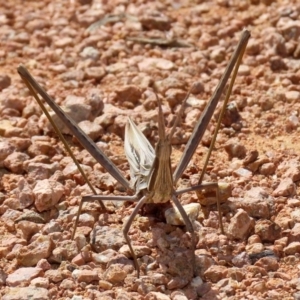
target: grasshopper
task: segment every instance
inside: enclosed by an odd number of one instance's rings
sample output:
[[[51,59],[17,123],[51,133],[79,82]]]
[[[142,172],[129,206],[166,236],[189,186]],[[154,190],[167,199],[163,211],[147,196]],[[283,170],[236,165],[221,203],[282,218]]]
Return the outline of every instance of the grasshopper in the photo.
[[[85,201],[98,200],[102,208],[105,209],[104,200],[131,201],[137,203],[123,229],[124,236],[131,252],[138,278],[140,274],[139,265],[128,234],[131,225],[138,212],[145,203],[165,203],[171,199],[178,209],[191,236],[193,253],[195,249],[195,234],[192,223],[176,196],[186,192],[201,190],[208,185],[202,182],[211,151],[214,145],[218,129],[217,127],[198,185],[182,190],[175,190],[176,183],[183,173],[195,151],[204,133],[233,70],[235,68],[230,85],[227,91],[225,102],[228,101],[237,72],[250,35],[250,31],[244,30],[237,47],[231,58],[221,79],[203,113],[195,127],[174,173],[172,174],[170,157],[172,149],[171,140],[179,121],[190,92],[187,95],[177,115],[176,120],[170,132],[166,134],[160,99],[157,95],[158,109],[158,129],[159,139],[154,149],[146,138],[133,121],[129,117],[125,130],[125,139],[124,143],[125,151],[130,167],[131,182],[128,181],[114,164],[59,106],[53,100],[35,80],[23,65],[18,66],[18,72],[55,129],[65,146],[95,195],[83,197],[78,210],[72,238],[74,237],[82,206]],[[87,179],[79,164],[73,154],[63,136],[57,128],[37,93],[42,97],[74,135],[77,139],[104,168],[121,184],[128,190],[132,192],[133,196],[109,196],[97,195],[94,189]],[[219,201],[218,206],[221,231],[224,232],[221,217]],[[218,121],[218,128],[220,125],[222,113]],[[215,186],[218,194],[218,189],[215,183],[208,186]],[[195,265],[195,258],[193,254],[193,267]]]

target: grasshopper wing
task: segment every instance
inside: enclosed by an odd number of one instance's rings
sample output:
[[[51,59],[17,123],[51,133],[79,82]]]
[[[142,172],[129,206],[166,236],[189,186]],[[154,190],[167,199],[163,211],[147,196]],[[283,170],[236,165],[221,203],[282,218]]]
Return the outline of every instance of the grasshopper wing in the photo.
[[[137,194],[142,190],[147,188],[148,179],[152,166],[155,156],[155,151],[147,139],[141,131],[131,119],[132,118],[128,118],[125,130],[125,138],[124,142],[125,154],[129,163],[130,167],[131,185],[136,191]]]

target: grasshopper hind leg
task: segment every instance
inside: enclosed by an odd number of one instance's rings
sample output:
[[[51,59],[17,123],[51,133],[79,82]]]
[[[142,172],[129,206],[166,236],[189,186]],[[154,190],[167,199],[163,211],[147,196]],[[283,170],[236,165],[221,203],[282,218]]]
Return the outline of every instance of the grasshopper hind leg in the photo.
[[[131,214],[125,225],[123,229],[123,234],[128,245],[132,256],[133,258],[135,267],[137,271],[137,276],[139,279],[140,275],[140,268],[137,259],[137,257],[132,246],[131,241],[128,235],[129,230],[134,219],[138,212],[146,202],[148,199],[148,197],[147,196],[143,196],[139,201]]]

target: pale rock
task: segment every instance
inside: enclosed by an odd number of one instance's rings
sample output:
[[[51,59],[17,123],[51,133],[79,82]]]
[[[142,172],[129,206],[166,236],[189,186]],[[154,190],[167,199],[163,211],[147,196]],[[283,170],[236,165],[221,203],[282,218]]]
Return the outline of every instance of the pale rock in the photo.
[[[203,111],[206,105],[206,101],[204,100],[199,99],[194,96],[190,96],[187,100],[187,102],[186,102],[188,106],[192,107],[194,109],[201,109],[199,110]]]
[[[85,68],[85,78],[90,80],[93,79],[97,80],[98,81],[102,79],[106,74],[106,69],[100,66],[95,66],[93,67],[89,67]]]
[[[160,292],[152,292],[148,293],[145,297],[145,300],[170,300],[172,299],[168,296]]]
[[[32,279],[43,275],[43,271],[41,268],[37,268],[29,267],[27,268],[20,268],[18,269],[14,272],[8,275],[7,279],[6,280],[6,284],[11,287],[14,287],[22,285],[20,284],[27,285],[28,285]]]
[[[288,242],[290,243],[296,241],[294,242],[300,241],[300,223],[296,223],[290,232],[289,231]]]
[[[84,71],[80,70],[71,69],[59,75],[58,78],[65,82],[64,85],[67,88],[77,88],[79,85],[79,80],[80,82],[84,79],[85,73],[84,75]]]
[[[251,263],[249,256],[247,253],[248,252],[242,252],[232,258],[232,262],[234,266],[241,268],[246,265],[250,265]]]
[[[232,267],[228,269],[228,277],[234,279],[232,280],[237,280],[235,281],[240,282],[245,279],[245,278],[247,274],[243,269],[235,267]]]
[[[142,257],[146,255],[150,255],[152,251],[151,250],[150,248],[146,246],[142,246],[134,245],[133,248],[134,248],[134,252],[137,258],[138,257]],[[124,245],[119,249],[119,253],[124,255],[129,258],[132,258],[132,254],[131,253],[128,245]]]
[[[56,221],[55,220],[51,220],[49,223],[45,224],[45,225],[42,230],[42,233],[46,235],[50,233],[57,232],[62,232],[62,228],[60,224]]]
[[[13,152],[12,154],[8,155],[5,159],[3,163],[5,167],[9,170],[14,173],[21,174],[25,171],[24,168],[24,162],[29,159],[29,156],[27,154],[20,152]]]
[[[167,276],[165,274],[155,273],[153,274],[152,274],[150,279],[152,284],[157,285],[163,285],[167,284],[168,280]]]
[[[251,179],[252,177],[252,172],[244,168],[239,168],[233,171],[233,175],[236,175],[234,176],[239,177],[247,179]]]
[[[40,17],[41,18],[35,18],[26,22],[25,28],[27,32],[32,33],[35,31],[43,30],[50,27],[50,21],[44,19]]]
[[[105,174],[100,174],[96,177],[95,181],[97,186],[98,187],[103,190],[107,190],[111,192],[113,191],[117,183],[116,179],[109,174],[107,173],[103,173]]]
[[[265,163],[260,166],[259,169],[259,173],[266,176],[273,175],[275,173],[276,169],[276,167],[274,163],[270,162],[269,163]]]
[[[86,247],[84,246],[88,245],[87,239],[85,234],[78,232],[76,233],[78,234],[76,234],[74,239],[78,248],[79,251],[85,251]],[[83,228],[90,228],[88,227],[82,226],[84,227],[80,227]],[[88,251],[91,249],[86,250]]]
[[[66,278],[68,279],[64,279],[60,284],[60,288],[68,290],[74,290],[76,286],[75,282],[73,280]]]
[[[96,226],[94,230],[91,234],[90,238],[95,240],[94,244],[94,248],[96,252],[101,252],[107,249],[119,250],[119,248],[125,244],[125,241],[122,230],[121,230],[117,228],[112,228],[108,226]]]
[[[296,241],[295,242],[291,242],[288,246],[283,249],[286,256],[290,255],[294,255],[300,252],[300,242]]]
[[[298,209],[294,209],[291,213],[291,216],[294,222],[296,223],[300,223],[300,208],[296,208]]]
[[[86,213],[84,213],[80,215],[79,218],[78,222],[78,226],[85,226],[93,228],[95,222],[95,218],[90,214]]]
[[[114,113],[107,112],[95,118],[94,122],[95,124],[99,124],[101,127],[105,129],[113,124],[116,117],[116,114]],[[100,141],[100,142],[97,143],[97,145],[101,150],[106,151],[108,150],[108,145],[105,143]]]
[[[252,291],[262,293],[266,291],[266,285],[264,281],[260,280],[261,281],[255,281],[251,284],[250,288]]]
[[[231,159],[235,157],[241,159],[245,158],[246,154],[246,150],[245,146],[240,143],[238,139],[233,139],[233,138],[226,142],[226,143],[224,147],[225,150],[228,154],[230,158]]]
[[[117,256],[118,254],[119,253],[111,249],[106,249],[108,250],[105,250],[100,253],[92,253],[92,260],[94,263],[107,264],[112,258]]]
[[[238,75],[241,76],[249,76],[251,74],[250,69],[251,68],[247,65],[245,65],[241,64],[239,67],[238,71]]]
[[[71,260],[78,254],[78,250],[76,242],[73,240],[65,240],[57,243],[57,247],[53,250],[51,258],[52,259],[58,262],[66,261],[70,261]]]
[[[184,90],[178,89],[172,89],[172,88],[167,90],[165,95],[166,97],[167,102],[168,102],[170,107],[173,108],[177,105],[182,103],[182,102],[186,95],[186,93]],[[199,112],[198,115],[197,113],[198,117],[199,117]]]
[[[255,234],[259,235],[262,241],[265,242],[273,242],[281,237],[281,228],[275,223],[269,220],[258,220],[255,225]]]
[[[30,286],[43,288],[48,289],[49,287],[49,282],[48,278],[38,277],[36,278],[35,278],[30,282]]]
[[[139,64],[138,62],[138,67],[140,72],[144,72],[147,73],[151,71],[152,70],[158,69],[163,70],[170,70],[174,68],[174,63],[168,60],[161,58],[144,58]]]
[[[83,270],[75,269],[72,273],[72,277],[78,282],[84,282],[89,283],[93,281],[99,281],[99,277],[97,271],[93,270]]]
[[[291,178],[286,178],[282,180],[279,185],[274,191],[273,194],[275,197],[282,196],[294,196],[296,193],[296,186],[294,182],[293,182]]]
[[[34,157],[32,160],[33,162],[35,159],[35,156],[44,155],[47,157],[52,156],[56,153],[56,150],[54,146],[51,142],[50,140],[39,140],[35,139],[37,140],[31,140],[34,142],[29,146],[28,150],[28,154],[32,157]]]
[[[165,216],[167,224],[176,225],[185,225],[184,221],[180,213],[177,208],[173,207],[175,208],[171,208],[165,211]],[[188,216],[191,221],[192,222],[196,220],[199,214],[200,210],[200,204],[196,203],[189,203],[191,204],[183,205],[183,209],[184,209]]]
[[[223,47],[217,46],[214,50],[213,48],[209,55],[211,60],[213,60],[217,63],[220,63],[224,61],[226,54],[226,49]]]
[[[24,239],[18,238],[13,235],[9,234],[4,235],[6,236],[1,237],[0,244],[0,249],[3,255],[2,257],[6,255],[15,247],[19,247],[19,248],[23,246],[24,247],[27,243],[28,242]]]
[[[247,237],[247,236],[253,228],[255,223],[253,219],[247,214],[247,212],[242,209],[238,209],[237,213],[231,219],[230,223],[228,227],[228,234],[234,238],[237,239],[242,239]]]
[[[16,246],[15,244],[11,251],[6,251],[10,248],[8,247],[0,247],[0,252],[2,257],[6,257],[7,260],[13,260],[18,254],[21,248],[23,248],[24,247],[20,244],[16,244]]]
[[[22,213],[20,211],[12,209],[6,209],[5,211],[0,218],[4,223],[6,223],[10,221],[14,221],[22,215]]]
[[[289,229],[293,227],[294,225],[294,223],[292,217],[292,208],[290,207],[285,206],[277,215],[275,219],[275,223],[279,225],[282,229],[283,230]]]
[[[57,48],[64,48],[68,46],[73,46],[74,40],[74,38],[68,37],[61,37],[54,42],[54,46]]]
[[[44,163],[38,162],[29,162],[25,167],[25,169],[30,177],[37,181],[40,180],[49,179],[56,171],[60,170],[60,166],[58,162],[55,162],[51,164]]]
[[[282,177],[285,178],[291,178],[293,182],[299,181],[300,179],[300,166],[299,162],[292,162],[288,169],[286,171],[283,175]]]
[[[145,29],[149,30],[153,30],[166,31],[170,30],[172,22],[172,20],[167,16],[161,12],[159,13],[159,11],[148,14],[144,14],[139,17],[139,21]]]
[[[89,120],[92,113],[92,110],[90,105],[84,103],[84,98],[82,97],[77,97],[73,95],[69,95],[65,101],[66,105],[61,107],[62,108],[66,114],[74,120],[77,124],[85,120]],[[58,128],[65,134],[70,134],[69,130],[55,113],[51,113],[50,114]],[[46,132],[53,132],[53,129],[54,130],[45,117],[42,116],[39,121],[39,127],[43,129]]]
[[[36,267],[41,268],[44,272],[50,269],[51,269],[51,265],[46,259],[42,259],[37,263]]]
[[[203,279],[202,281],[201,277],[197,276],[198,277],[194,277],[191,282],[191,286],[194,288],[197,288],[203,284]]]
[[[12,209],[17,210],[21,209],[21,206],[19,200],[16,198],[8,198],[3,202],[3,206],[6,207],[8,207]],[[8,223],[5,225],[8,226]]]
[[[196,266],[197,274],[202,277],[204,276],[204,274],[211,266],[216,264],[215,260],[211,257],[207,255],[205,255],[199,254],[201,255],[196,255]]]
[[[67,253],[67,249],[66,249],[62,247],[57,247],[52,251],[52,255],[49,258],[50,261],[57,263],[61,263],[66,260],[68,255]]]
[[[248,169],[254,173],[264,164],[269,163],[269,161],[270,161],[268,157],[263,157],[265,156],[261,157],[260,157],[255,160],[255,161],[248,164],[247,165],[247,169]]]
[[[227,276],[228,270],[225,266],[212,265],[208,270],[204,272],[205,279],[214,283],[216,283]]]
[[[249,255],[252,254],[261,253],[265,248],[263,244],[258,242],[256,243],[254,243],[246,246],[246,250]]]
[[[97,117],[103,112],[104,106],[104,102],[103,100],[104,96],[102,90],[97,88],[93,88],[89,89],[84,102],[85,103],[90,106],[91,106],[91,118],[93,119]]]
[[[188,300],[188,298],[183,294],[185,293],[178,291],[176,291],[171,294],[171,299],[174,300]]]
[[[97,61],[98,60],[100,56],[100,51],[93,47],[88,46],[90,47],[85,47],[80,54],[81,57],[87,59],[91,59],[95,61]]]
[[[269,278],[267,282],[266,283],[266,288],[271,291],[274,290],[282,288],[281,289],[286,285],[286,283],[283,279],[279,278]],[[281,296],[280,294],[279,297]]]
[[[150,292],[156,290],[156,288],[150,281],[149,276],[143,276],[139,278],[135,281],[135,285],[137,288],[137,292],[142,295],[145,295]]]
[[[238,208],[239,207],[245,210],[249,215],[250,216],[256,218],[262,218],[266,219],[270,218],[271,213],[273,208],[274,208],[274,201],[273,197],[268,194],[263,188],[259,187],[253,187],[245,193],[244,197],[240,199],[237,203],[236,202]]]
[[[11,121],[4,119],[5,120],[0,120],[0,135],[6,137],[13,137],[14,134],[11,134],[16,131],[17,131],[17,128],[12,125]],[[5,152],[7,153],[8,148],[5,149],[4,147],[3,151],[1,151],[0,156],[5,154]],[[2,145],[3,143],[5,147],[9,144],[7,143],[9,142],[3,141],[5,142],[1,142]],[[3,162],[1,159],[1,167],[3,167]],[[7,156],[6,154],[5,158]],[[11,144],[10,146],[12,146]]]
[[[285,96],[288,102],[290,103],[294,101],[298,101],[300,98],[300,92],[298,91],[287,91],[285,94]]]
[[[99,283],[99,288],[106,290],[111,290],[113,286],[111,283],[105,280],[100,280]]]
[[[261,47],[261,43],[256,39],[253,38],[249,40],[246,51],[247,54],[255,56],[259,54],[260,52]]]
[[[297,128],[299,124],[299,118],[297,116],[293,115],[292,115],[288,117],[286,121],[286,125],[285,126],[287,131],[289,132],[293,130],[297,129]]]
[[[53,243],[50,237],[48,236],[40,235],[36,240],[27,246],[25,246],[21,249],[20,250],[17,256],[17,258],[21,265],[28,267],[36,265],[38,261],[39,261],[44,258],[48,258],[51,254],[53,247]]]
[[[82,253],[77,254],[72,260],[72,263],[78,265],[76,266],[81,266],[87,263],[86,262],[86,261],[83,256]]]
[[[192,128],[195,126],[198,121],[201,114],[201,111],[199,109],[195,108],[186,113],[185,118],[185,122],[187,125],[188,126]],[[170,106],[172,107],[171,104]]]
[[[277,240],[274,242],[274,246],[280,247],[282,249],[287,246],[288,242],[288,237],[285,237],[281,238]]]
[[[199,39],[199,41],[198,41],[200,49],[206,49],[213,46],[218,45],[219,41],[219,39],[215,36],[213,36],[208,33],[204,32]]]
[[[19,200],[21,209],[27,208],[29,206],[34,203],[34,196],[31,188],[27,181],[23,178],[20,181],[19,179],[18,186],[16,192],[17,195]]]
[[[120,62],[116,62],[118,63],[111,64],[106,66],[106,71],[109,73],[119,73],[125,70],[128,66],[126,63]]]
[[[80,173],[75,163],[73,161],[66,165],[66,166],[63,170],[63,175],[68,179],[73,179],[74,175],[78,174]],[[92,172],[92,168],[89,166],[85,166],[87,165],[80,164],[81,167],[86,174],[88,174]]]
[[[117,102],[118,103],[126,102],[130,101],[133,105],[137,105],[141,99],[142,95],[142,90],[136,86],[132,85],[126,85],[116,89],[114,92],[114,97],[111,99],[113,103]]]
[[[0,287],[4,286],[6,284],[6,280],[8,275],[0,268]]]
[[[156,81],[154,84],[154,85],[158,92],[164,94],[170,89],[185,89],[185,82],[174,77],[171,76],[164,79]]]
[[[85,120],[81,122],[78,125],[86,134],[88,136],[94,141],[100,138],[104,133],[104,132],[103,128],[99,125],[93,122],[87,121],[89,120]]]
[[[106,270],[103,275],[103,279],[113,284],[119,284],[124,281],[128,273],[127,273],[122,264],[111,264]]]
[[[43,277],[48,278],[49,281],[55,283],[61,282],[64,278],[63,274],[61,269],[50,269],[45,272],[45,276]]]
[[[181,289],[186,286],[189,282],[190,280],[188,278],[182,277],[176,276],[178,277],[174,277],[168,282],[167,287],[170,290],[175,290]]]
[[[12,144],[7,141],[9,140],[2,140],[4,141],[0,141],[0,166],[3,167],[3,163],[6,158],[7,157],[15,151],[15,148]],[[1,125],[0,127],[0,133],[1,131]]]
[[[121,137],[123,137],[124,136],[125,128],[127,121],[127,117],[123,115],[125,114],[123,113],[118,115],[117,115],[114,120],[114,123],[110,126],[107,129],[108,132],[113,133]]]
[[[248,243],[246,244],[250,245],[256,243],[261,243],[261,238],[258,236],[260,235],[255,234],[251,235],[248,239]]]
[[[38,211],[41,212],[47,210],[51,208],[58,203],[64,193],[64,186],[60,183],[46,179],[44,180],[38,181],[33,190],[33,191],[35,198],[35,205]]]
[[[29,240],[32,236],[40,231],[40,225],[37,224],[33,222],[27,221],[24,220],[17,223],[16,228],[21,231],[24,238],[24,239]]]
[[[62,64],[57,64],[59,65],[49,65],[48,69],[53,72],[57,74],[59,74],[63,73],[67,71],[67,69],[66,65]],[[24,109],[23,111],[23,117],[24,115]]]
[[[253,265],[258,266],[264,269],[268,272],[274,272],[278,270],[279,266],[277,259],[274,257],[264,257],[260,259]]]
[[[2,300],[29,300],[27,299],[34,300],[49,300],[49,297],[48,290],[44,288],[36,287],[12,287],[7,290],[2,298]]]

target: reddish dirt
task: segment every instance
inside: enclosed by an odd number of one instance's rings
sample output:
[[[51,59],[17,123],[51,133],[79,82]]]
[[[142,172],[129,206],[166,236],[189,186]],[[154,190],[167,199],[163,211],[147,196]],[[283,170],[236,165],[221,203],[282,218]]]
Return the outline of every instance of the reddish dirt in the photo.
[[[300,299],[299,265],[300,235],[298,227],[300,220],[299,182],[300,178],[299,144],[300,80],[300,6],[298,1],[249,0],[177,1],[120,1],[80,0],[26,1],[8,0],[0,4],[0,176],[0,291],[2,299],[25,299],[32,287],[37,299],[173,299]],[[193,223],[197,238],[195,267],[191,265],[190,236],[185,227],[167,224],[162,212],[167,207],[158,205],[155,210],[144,208],[134,220],[128,235],[140,253],[141,278],[137,278],[133,263],[120,232],[136,204],[106,202],[108,212],[102,213],[97,203],[87,203],[84,208],[75,243],[70,240],[81,196],[90,193],[81,175],[75,170],[62,145],[45,120],[40,109],[17,73],[17,67],[22,63],[60,106],[78,105],[75,116],[88,112],[84,118],[78,117],[86,130],[129,180],[130,174],[123,146],[125,125],[128,115],[138,124],[153,146],[157,141],[157,104],[153,91],[154,86],[163,102],[163,110],[168,128],[174,120],[185,94],[195,82],[199,91],[192,93],[173,141],[172,168],[176,167],[195,124],[213,92],[236,46],[244,27],[252,33],[230,100],[237,109],[237,120],[229,118],[229,123],[222,124],[207,170],[206,180],[228,182],[233,193],[221,208],[226,235],[220,234],[215,205],[203,210]],[[71,137],[66,136],[75,154],[101,195],[126,195],[126,191]],[[178,186],[183,187],[197,182],[215,127],[222,100]],[[38,184],[42,179],[45,187],[54,182],[51,201],[39,204]],[[180,197],[182,204],[200,202],[195,194],[191,193]],[[99,240],[93,245],[91,231],[95,228],[100,231],[107,226],[107,235],[97,232]],[[48,250],[40,254],[35,243],[44,240]],[[246,163],[251,151],[257,151],[259,156]],[[100,20],[104,22],[93,30],[88,27]],[[26,276],[20,275],[24,267],[28,269]],[[160,44],[175,41],[178,45]],[[25,252],[34,256],[28,261]],[[45,224],[39,223],[39,217],[43,217]],[[33,262],[38,254],[41,260]]]

